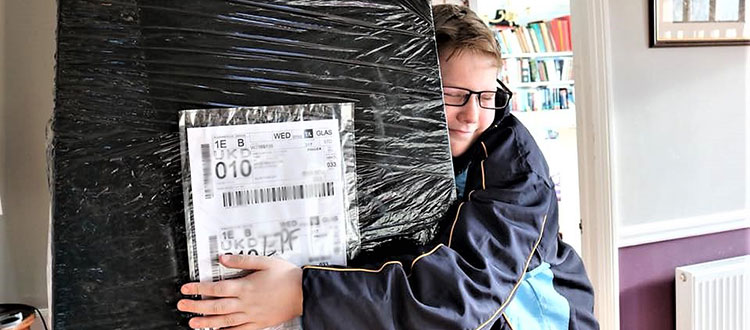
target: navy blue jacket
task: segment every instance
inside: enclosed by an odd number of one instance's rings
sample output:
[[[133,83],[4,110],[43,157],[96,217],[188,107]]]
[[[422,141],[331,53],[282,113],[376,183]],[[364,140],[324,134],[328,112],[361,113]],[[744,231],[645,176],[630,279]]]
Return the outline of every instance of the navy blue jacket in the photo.
[[[498,111],[496,121],[465,154],[468,161],[453,164],[458,168],[466,167],[467,177],[464,195],[443,221],[440,235],[435,242],[419,253],[392,251],[392,260],[360,268],[305,266],[303,273],[304,308],[302,325],[307,329],[599,329],[593,314],[593,291],[580,258],[573,249],[559,239],[557,199],[544,157],[526,128],[506,111]]]

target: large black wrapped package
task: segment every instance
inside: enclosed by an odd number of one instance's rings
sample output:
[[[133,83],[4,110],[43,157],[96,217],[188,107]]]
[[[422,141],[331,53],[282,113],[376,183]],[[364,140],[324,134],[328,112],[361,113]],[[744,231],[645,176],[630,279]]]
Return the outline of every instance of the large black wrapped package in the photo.
[[[382,250],[391,251],[397,246],[415,246],[428,241],[455,194],[429,0],[322,1],[280,0],[236,1],[174,0],[59,0],[56,100],[52,129],[51,164],[53,192],[52,277],[52,304],[55,329],[185,329],[185,316],[176,311],[179,285],[189,280],[181,179],[178,110],[243,106],[335,102],[355,102],[357,182],[361,245],[350,253],[352,266]]]

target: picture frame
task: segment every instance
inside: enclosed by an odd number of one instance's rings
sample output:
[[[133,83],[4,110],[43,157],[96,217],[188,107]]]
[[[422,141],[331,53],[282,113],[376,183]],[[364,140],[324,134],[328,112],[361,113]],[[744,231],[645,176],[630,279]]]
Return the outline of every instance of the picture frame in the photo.
[[[750,45],[750,25],[746,22],[750,17],[749,6],[746,0],[649,0],[650,32],[650,47],[718,46]]]

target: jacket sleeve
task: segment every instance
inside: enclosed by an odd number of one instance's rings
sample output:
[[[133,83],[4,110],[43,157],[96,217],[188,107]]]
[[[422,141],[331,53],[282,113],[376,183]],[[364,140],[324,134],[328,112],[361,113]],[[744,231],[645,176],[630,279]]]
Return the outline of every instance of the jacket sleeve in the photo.
[[[449,219],[439,243],[430,251],[413,259],[410,263],[397,261],[387,262],[374,269],[361,269],[306,266],[303,273],[304,310],[303,325],[305,329],[487,329],[498,319],[513,295],[532,260],[543,234],[547,213],[552,212],[556,198],[550,183],[533,171],[527,171],[505,176],[501,181],[485,178],[485,165],[482,161],[482,188],[470,192],[467,199],[459,205],[453,218]],[[495,183],[485,187],[485,181]]]

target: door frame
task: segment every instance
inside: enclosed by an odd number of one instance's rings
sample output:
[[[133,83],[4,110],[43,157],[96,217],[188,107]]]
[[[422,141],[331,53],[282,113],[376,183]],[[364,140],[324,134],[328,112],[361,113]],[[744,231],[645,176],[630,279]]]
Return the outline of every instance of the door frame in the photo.
[[[612,186],[614,180],[612,135],[614,129],[610,28],[608,0],[589,0],[581,1],[571,0],[571,34],[574,52],[574,63],[577,137],[579,164],[579,177],[582,231],[582,256],[595,291],[595,313],[602,329],[619,330],[619,272],[617,224],[613,216],[615,209]]]

